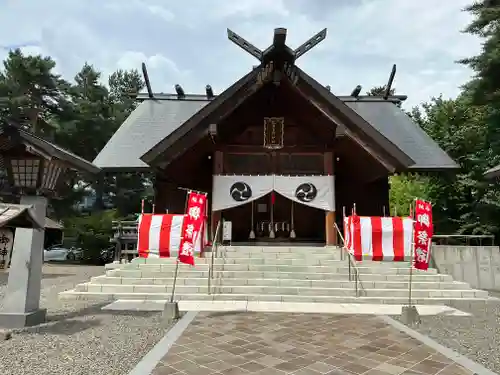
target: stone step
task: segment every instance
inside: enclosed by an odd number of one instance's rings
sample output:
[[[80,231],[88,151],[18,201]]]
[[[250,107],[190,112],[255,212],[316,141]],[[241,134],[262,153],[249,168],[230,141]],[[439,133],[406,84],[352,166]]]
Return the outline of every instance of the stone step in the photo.
[[[316,280],[348,280],[348,270],[340,273],[326,272],[273,272],[251,271],[214,271],[214,278],[242,278],[253,279],[257,278],[272,279],[293,279]],[[111,277],[136,278],[165,278],[174,277],[175,269],[171,269],[162,271],[154,271],[138,269],[124,269],[108,270],[105,275]],[[393,281],[404,282],[409,280],[409,274],[371,274],[360,274],[360,280],[365,281]],[[431,274],[419,273],[412,276],[414,282],[422,281],[435,282],[449,282],[454,280],[451,276],[442,274]],[[209,273],[208,269],[203,270],[195,269],[179,269],[178,278],[193,277],[207,278]]]
[[[285,257],[278,256],[275,254],[270,254],[273,256],[263,256],[248,257],[244,254],[238,254],[229,258],[223,256],[219,255],[213,259],[209,258],[195,258],[195,267],[199,266],[204,267],[212,264],[256,264],[279,265],[313,264],[341,264],[343,263],[348,266],[349,262],[347,258],[341,259],[330,254],[320,254],[312,256],[307,256],[301,257],[295,254],[281,254]],[[175,266],[176,262],[176,257],[168,258],[134,258],[131,263],[123,265],[120,267],[135,267],[145,265],[149,266],[158,265],[164,266],[171,265]],[[358,267],[399,268],[409,268],[409,261],[402,262],[382,261],[380,262],[376,261],[367,260],[354,263]],[[185,267],[187,265],[180,265]]]
[[[366,297],[344,296],[319,296],[297,295],[260,295],[256,294],[252,295],[246,294],[184,294],[176,293],[175,300],[180,300],[203,301],[209,300],[230,301],[271,301],[294,302],[345,303],[395,304],[408,304],[408,296],[400,297]],[[116,293],[112,294],[100,292],[79,292],[71,290],[59,294],[60,300],[78,300],[111,301],[120,299],[127,300],[170,300],[171,294],[165,293],[132,294],[128,293]],[[428,297],[424,298],[412,298],[412,304],[427,305],[432,304],[449,305],[457,301],[484,302],[489,300],[486,298],[474,298],[464,297],[454,298],[448,297],[444,298],[440,297]]]
[[[352,288],[326,288],[314,287],[262,286],[242,285],[212,286],[211,291],[215,294],[253,294],[262,295],[298,295],[321,296],[355,296],[354,283]],[[86,283],[77,285],[76,291],[89,292],[97,292],[113,294],[119,293],[130,294],[137,294],[139,298],[142,294],[154,293],[171,293],[172,289],[172,285],[145,285],[99,284]],[[416,298],[438,297],[445,298],[485,298],[489,295],[485,291],[469,289],[470,290],[449,290],[427,289],[424,290],[412,288],[412,295]],[[364,289],[364,295],[370,297],[403,297],[408,296],[408,290],[402,289]],[[207,294],[208,288],[207,284],[202,286],[178,284],[175,290],[180,294]]]
[[[225,252],[229,253],[233,252],[248,253],[311,253],[332,252],[336,251],[339,252],[343,250],[339,247],[335,246],[292,246],[290,247],[280,246],[218,246],[217,251],[220,252]]]
[[[222,253],[218,252],[213,258],[214,260],[219,259],[276,259],[320,259],[341,260],[343,259],[340,254],[330,252],[326,253],[241,253],[237,252],[227,253]],[[175,262],[176,258],[174,255],[169,258],[134,258],[130,263],[155,264],[161,264],[171,262]],[[204,257],[195,257],[195,264],[201,263],[204,264],[212,261],[211,253],[207,253]]]
[[[348,273],[349,268],[344,261],[329,261],[328,265],[294,265],[248,264],[214,264],[214,271],[248,271],[271,272],[312,272],[335,273]],[[409,274],[411,268],[394,267],[379,265],[367,266],[363,265],[357,267],[360,274],[378,274],[382,273],[391,274]],[[175,269],[175,263],[169,264],[127,264],[120,269],[129,270],[137,270],[153,272],[161,272]],[[413,270],[413,274],[437,274],[437,269],[430,269],[426,271]],[[209,265],[196,265],[195,267],[191,267],[191,269],[208,269]],[[184,269],[191,266],[181,265],[180,268]]]
[[[331,252],[325,253],[249,253],[229,252],[231,253],[224,252],[220,253],[214,254],[214,258],[232,259],[234,258],[267,259],[298,259],[321,258],[327,258],[336,260],[340,260],[344,259],[341,253],[335,253]],[[213,258],[210,255],[206,255],[204,259],[209,259]]]
[[[230,285],[273,286],[296,287],[311,287],[352,288],[355,281],[339,280],[318,280],[273,278],[269,279],[259,278],[252,279],[242,278],[214,278],[211,283],[214,285]],[[91,278],[91,284],[98,284],[131,285],[173,285],[174,277],[164,278],[131,278],[117,277],[100,276]],[[465,290],[470,289],[469,284],[461,282],[415,282],[413,279],[412,284],[413,289],[436,289],[440,290],[455,289]],[[397,281],[370,281],[360,280],[364,289],[409,289],[409,283]],[[208,282],[207,277],[195,277],[197,278],[177,277],[177,285],[207,286]]]

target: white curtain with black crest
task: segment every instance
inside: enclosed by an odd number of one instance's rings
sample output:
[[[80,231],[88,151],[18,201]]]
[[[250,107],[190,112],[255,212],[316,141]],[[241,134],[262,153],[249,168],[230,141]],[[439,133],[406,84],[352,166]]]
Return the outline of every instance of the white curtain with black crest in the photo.
[[[327,211],[335,211],[335,199],[334,176],[275,176],[274,181],[274,190],[278,193],[295,202]]]
[[[274,182],[274,176],[255,176],[235,175],[231,176],[219,175],[213,175],[213,187],[212,210],[217,211],[239,206],[256,200],[264,196],[273,190]]]

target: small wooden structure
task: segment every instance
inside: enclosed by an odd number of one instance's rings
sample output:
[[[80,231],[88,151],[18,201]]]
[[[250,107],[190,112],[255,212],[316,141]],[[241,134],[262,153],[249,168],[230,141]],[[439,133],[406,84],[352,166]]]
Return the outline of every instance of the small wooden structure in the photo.
[[[114,234],[111,242],[115,244],[115,260],[127,259],[130,260],[138,256],[137,246],[138,228],[138,221],[114,221],[112,222]]]

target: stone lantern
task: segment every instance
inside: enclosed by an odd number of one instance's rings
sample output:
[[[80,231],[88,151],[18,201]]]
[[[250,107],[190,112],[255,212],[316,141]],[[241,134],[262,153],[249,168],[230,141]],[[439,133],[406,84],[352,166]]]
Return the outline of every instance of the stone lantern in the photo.
[[[47,198],[55,194],[59,182],[63,179],[65,171],[71,169],[90,174],[97,174],[101,170],[89,162],[56,145],[25,130],[18,126],[7,123],[2,123],[0,129],[0,167],[6,171],[8,186],[6,191],[19,197],[21,206],[30,208],[30,215],[43,227],[17,227],[14,241],[10,268],[7,289],[3,302],[3,307],[0,311],[0,327],[18,328],[40,324],[45,321],[46,310],[39,308],[42,274],[44,235],[44,228],[47,206]]]

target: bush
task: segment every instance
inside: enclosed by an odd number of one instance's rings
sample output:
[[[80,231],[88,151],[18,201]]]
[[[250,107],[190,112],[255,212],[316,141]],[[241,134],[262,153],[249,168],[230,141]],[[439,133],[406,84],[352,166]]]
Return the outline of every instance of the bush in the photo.
[[[82,216],[69,218],[63,221],[65,228],[65,235],[71,237],[75,238],[75,245],[83,250],[83,256],[82,261],[88,263],[97,264],[101,262],[100,255],[101,250],[108,248],[110,245],[110,239],[113,235],[112,222],[118,219],[116,210],[107,210],[93,213],[87,216]]]

